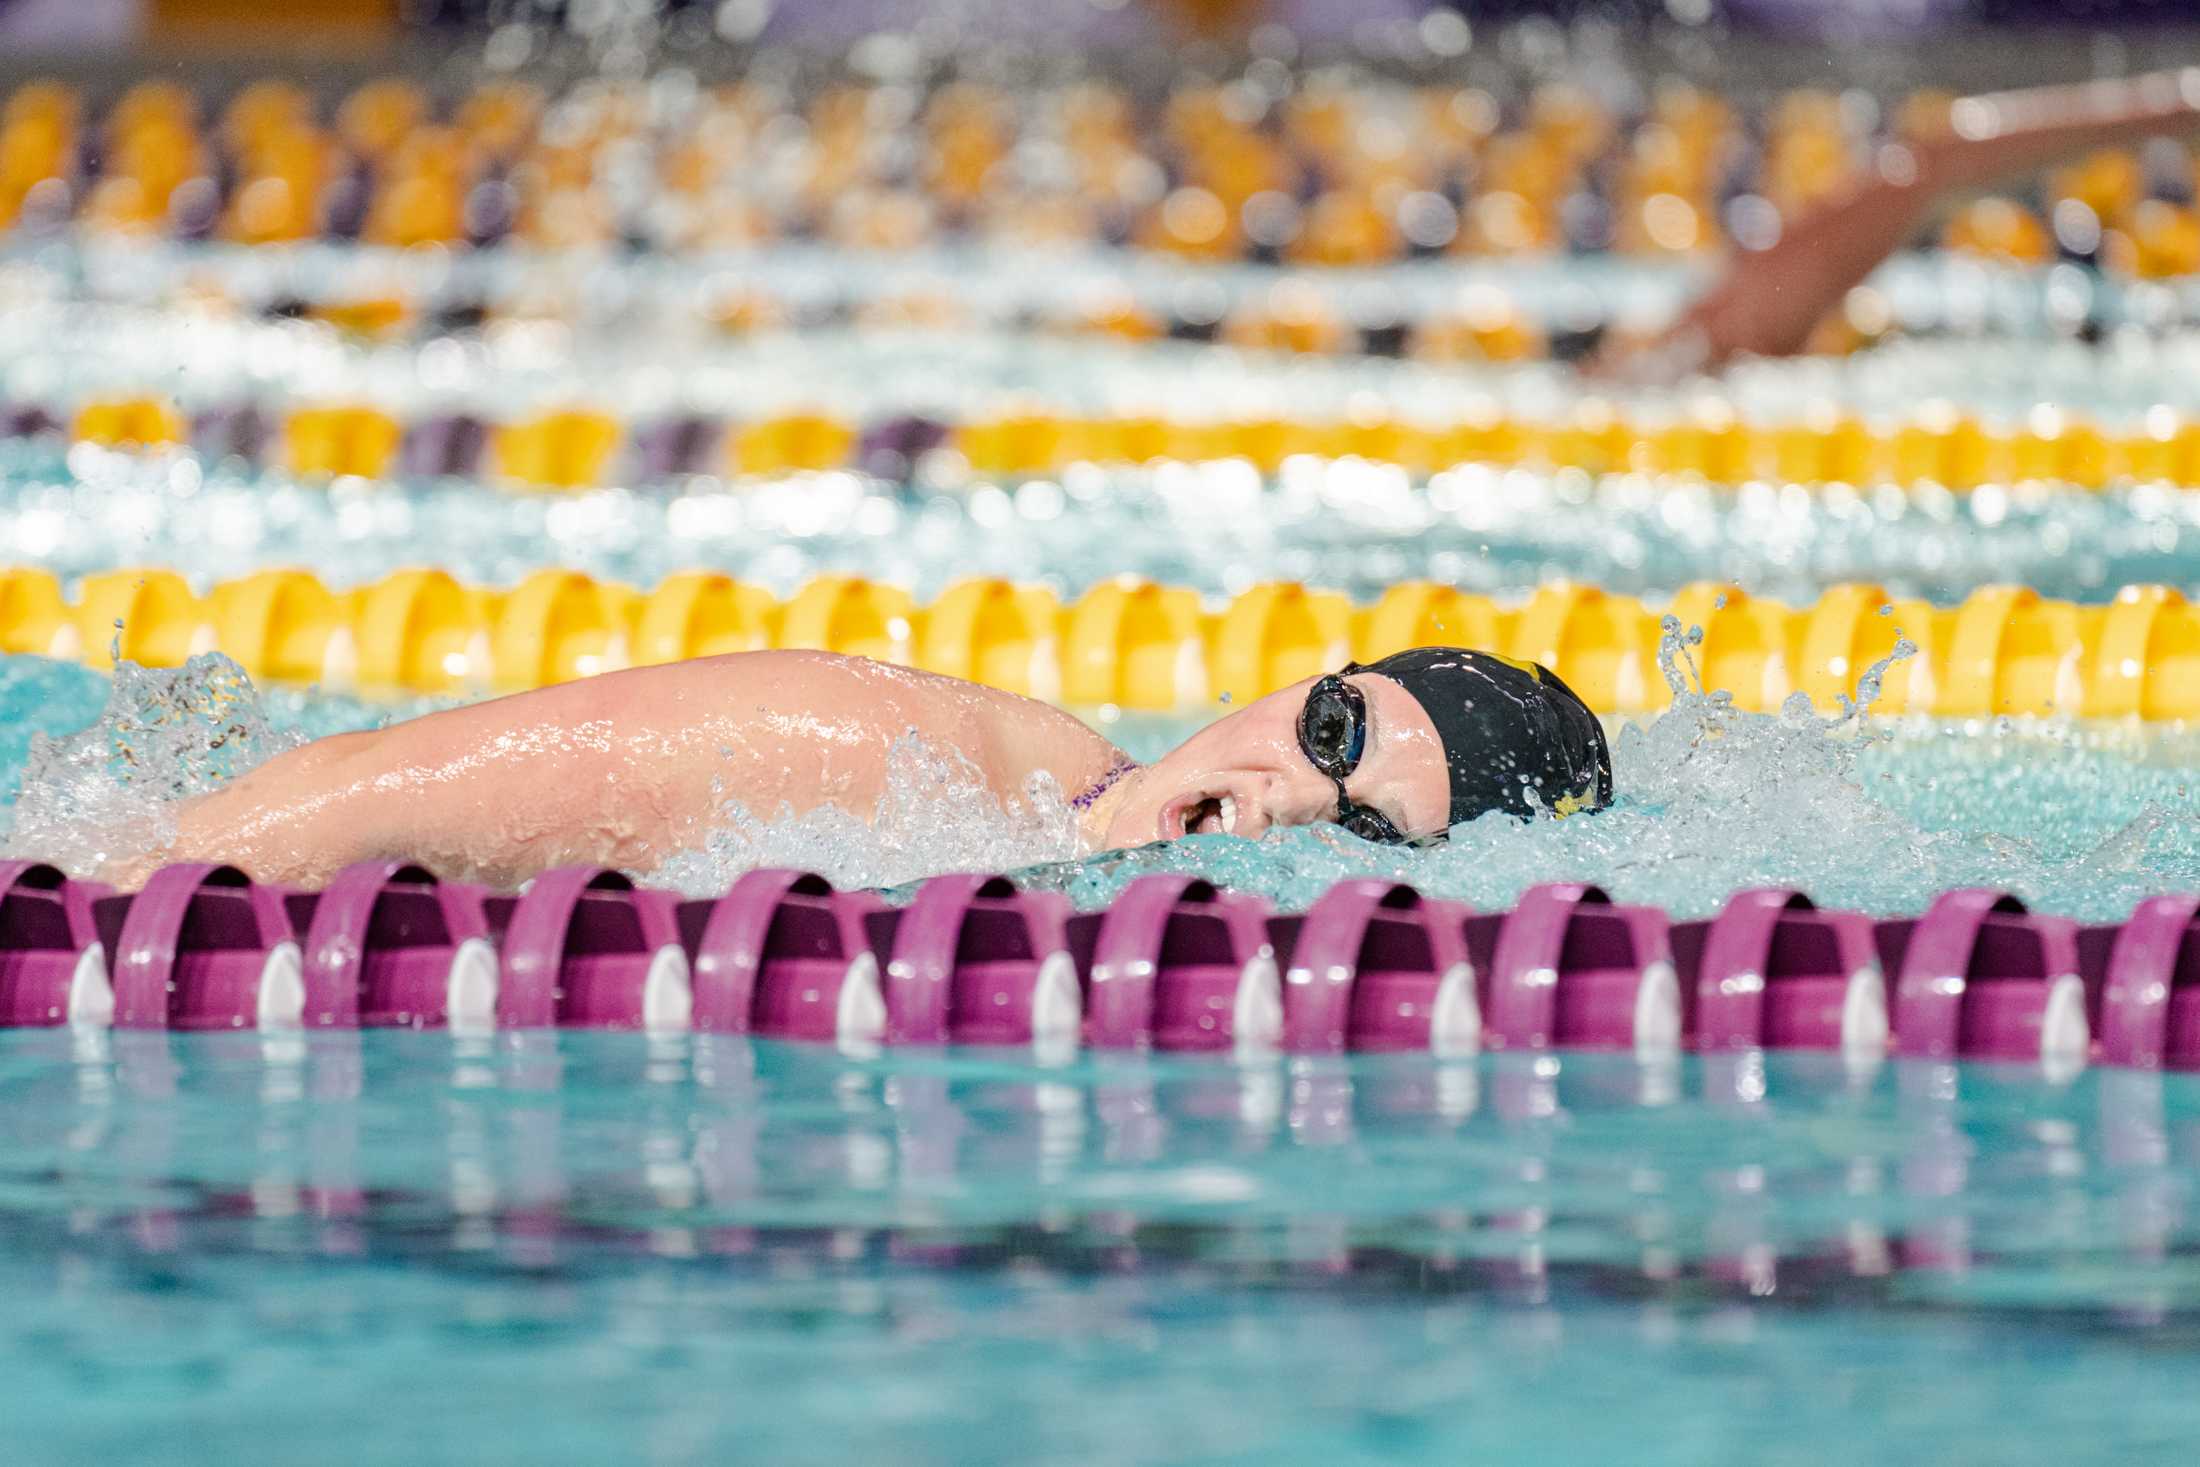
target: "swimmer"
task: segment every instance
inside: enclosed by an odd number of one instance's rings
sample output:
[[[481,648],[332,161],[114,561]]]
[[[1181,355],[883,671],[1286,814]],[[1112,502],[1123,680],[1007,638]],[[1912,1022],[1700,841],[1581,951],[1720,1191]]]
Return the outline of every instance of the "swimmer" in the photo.
[[[374,731],[335,736],[286,752],[230,784],[179,806],[175,841],[134,869],[107,873],[128,885],[164,861],[229,861],[265,882],[321,883],[350,862],[387,856],[419,860],[445,875],[511,885],[552,866],[582,862],[644,870],[698,846],[727,801],[758,811],[836,808],[870,819],[884,791],[889,747],[906,733],[969,762],[996,799],[1019,798],[1036,775],[1066,794],[1086,850],[1116,849],[1211,832],[1256,837],[1273,827],[1333,822],[1370,841],[1398,843],[1440,840],[1452,825],[1497,810],[1521,818],[1601,808],[1613,797],[1609,753],[1596,717],[1549,671],[1464,649],[1420,648],[1293,685],[1227,715],[1144,768],[1073,716],[1031,699],[955,679],[854,657],[803,651],[750,652],[622,671],[440,712]]]
[[[1964,195],[2023,178],[2043,167],[2092,152],[2200,131],[2200,68],[1956,98],[1899,142],[1882,148],[1874,164],[1787,226],[1767,249],[1737,254],[1718,281],[1672,324],[1646,341],[1612,336],[1589,368],[1594,373],[1655,383],[1718,369],[1740,355],[1781,356],[1803,351],[1813,331],[1879,264],[1913,238],[1935,210]]]

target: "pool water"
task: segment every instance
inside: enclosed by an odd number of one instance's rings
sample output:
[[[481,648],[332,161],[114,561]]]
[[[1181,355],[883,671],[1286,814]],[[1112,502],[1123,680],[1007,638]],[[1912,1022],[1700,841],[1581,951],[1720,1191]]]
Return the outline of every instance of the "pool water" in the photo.
[[[1020,1055],[915,1052],[864,1063],[814,1048],[713,1037],[508,1035],[485,1041],[393,1032],[295,1038],[0,1035],[0,1351],[14,1460],[537,1461],[1256,1462],[1538,1459],[1659,1463],[2147,1460],[2190,1441],[2189,1380],[2200,1359],[2194,1192],[2200,1181],[2200,1080],[2103,1071],[2057,1087],[2026,1071],[1904,1063],[1853,1073],[1833,1059],[1695,1059],[1664,1069],[1612,1056],[1209,1063],[1117,1056],[1040,1069]]]
[[[9,564],[38,565],[67,577],[129,565],[175,565],[204,586],[271,567],[305,567],[341,589],[431,561],[462,580],[501,586],[553,565],[645,587],[696,567],[724,571],[787,595],[822,573],[867,575],[929,598],[965,576],[999,576],[1073,595],[1114,574],[1133,574],[1222,596],[1263,580],[1297,580],[1372,601],[1397,580],[1433,579],[1478,593],[1523,596],[1548,579],[1583,580],[1613,592],[1659,596],[1708,577],[1798,605],[1845,581],[1879,584],[1890,594],[1955,602],[1982,584],[2024,583],[2044,595],[2100,602],[2128,583],[2191,585],[2200,579],[2200,511],[2191,495],[2150,485],[2082,495],[2039,483],[1956,495],[1934,486],[1812,489],[1761,484],[1732,488],[1470,465],[1420,481],[1391,466],[1307,459],[1266,482],[1248,462],[1158,468],[1078,466],[1055,479],[957,486],[888,483],[845,472],[804,474],[727,491],[718,479],[551,496],[491,493],[472,483],[302,482],[182,455],[150,456],[0,445],[0,536]]]
[[[1012,870],[1024,885],[1065,890],[1080,907],[1099,907],[1139,874],[1184,870],[1301,910],[1341,877],[1379,875],[1497,911],[1538,881],[1592,880],[1622,901],[1661,905],[1678,916],[1709,916],[1745,886],[1792,885],[1824,903],[1886,915],[1919,912],[1945,887],[1983,884],[2009,890],[2042,908],[2095,921],[2120,921],[2143,896],[2200,883],[2200,734],[2183,728],[2010,720],[1849,722],[1798,711],[1774,716],[1738,712],[1716,697],[1688,695],[1666,716],[1618,727],[1614,745],[1618,803],[1594,821],[1517,823],[1496,815],[1457,829],[1448,843],[1428,851],[1372,846],[1329,826],[1274,830],[1259,841],[1216,835],[1079,857],[1055,806],[1002,807],[918,743],[891,761],[891,800],[872,826],[837,810],[778,816],[727,806],[704,848],[637,875],[714,896],[745,871],[766,864],[818,870],[842,886],[897,887],[943,870]],[[129,668],[120,680],[45,658],[0,657],[0,852],[53,860],[89,875],[108,852],[158,838],[169,802],[232,776],[300,738],[372,726],[432,705],[385,704],[292,689],[261,692],[230,662],[207,656],[176,672]],[[1098,721],[1136,759],[1156,758],[1202,722],[1198,716],[1131,716]],[[18,800],[34,736],[51,741]]]
[[[15,1459],[458,1461],[1322,1462],[1549,1459],[1657,1464],[2149,1460],[2187,1445],[2200,1335],[2193,1198],[2200,1179],[2200,1077],[1895,1063],[1853,1072],[1831,1057],[1697,1057],[1664,1067],[1611,1056],[1215,1061],[1100,1055],[1042,1068],[1026,1054],[895,1052],[874,1061],[770,1041],[535,1033],[480,1040],[374,1031],[297,1038],[0,1032],[0,1348]],[[1736,887],[1781,882],[1876,912],[1916,911],[1946,885],[1999,884],[2048,909],[2112,921],[2148,892],[2200,885],[2200,749],[2182,728],[1908,720],[1865,729],[1813,716],[1753,716],[1699,697],[1617,739],[1622,805],[1591,823],[1468,826],[1440,852],[1382,851],[1325,829],[1207,838],[1082,860],[1006,860],[986,808],[886,836],[795,821],[747,821],[675,875],[705,891],[762,862],[820,865],[842,883],[888,885],[955,864],[1023,865],[1018,878],[1095,906],[1146,870],[1189,870],[1302,907],[1340,875],[1389,874],[1491,910],[1539,879],[1595,879],[1621,899],[1708,914]],[[0,657],[0,845],[66,859],[106,847],[150,798],[195,789],[296,738],[367,726],[422,708],[250,685],[218,663],[110,679],[69,663]],[[526,508],[538,523],[494,542],[478,490],[272,495],[265,519],[214,513],[265,488],[116,483],[51,519],[51,486],[16,497],[15,522],[56,532],[51,563],[114,561],[138,524],[158,557],[247,569],[276,557],[271,526],[363,573],[433,542],[467,546],[487,579],[587,546],[592,569],[641,577],[614,547],[647,544],[681,497],[616,494]],[[2184,502],[2141,492],[2025,505],[2002,541],[1969,503],[1891,514],[1854,548],[1867,561],[1896,544],[1966,546],[1950,577],[1986,579],[1994,546],[2046,561],[2057,524],[2081,543],[2152,546],[2149,574],[2185,576]],[[1325,500],[1309,493],[1296,529],[1275,536],[1199,574],[1298,573]],[[951,542],[988,503],[841,484]],[[1116,717],[1102,726],[1137,757],[1153,757],[1198,720]],[[1797,539],[1841,522],[1822,499],[1773,496]],[[1001,494],[1003,546],[1037,545],[1028,495]],[[1746,537],[1749,501],[1704,499],[1720,544]],[[1506,513],[1547,527],[1560,488],[1543,486]],[[1706,548],[1677,532],[1663,562],[1684,575]],[[1824,560],[1767,549],[1806,590]],[[1624,487],[1580,499],[1582,524],[1627,503]],[[1057,566],[1074,584],[1081,549],[1063,537]],[[762,580],[809,566],[737,560]],[[772,538],[727,531],[729,557]],[[1491,574],[1532,581],[1531,553]],[[877,569],[909,564],[888,535]],[[1637,525],[1675,523],[1645,498]],[[210,526],[252,530],[223,551]]]
[[[1613,1461],[1644,1464],[2156,1460],[2189,1446],[2200,1348],[2200,1076],[1766,1056],[1245,1059],[897,1050],[875,1060],[769,1041],[582,1033],[230,1035],[0,1031],[0,1421],[8,1461],[718,1463]],[[1282,578],[1372,597],[1404,577],[1512,596],[1562,576],[1655,598],[1707,577],[1799,603],[1844,580],[1948,602],[1995,581],[2098,602],[2125,582],[2200,583],[2200,497],[2157,485],[1807,488],[1465,465],[1425,480],[1360,460],[1092,466],[996,484],[945,457],[895,481],[842,472],[514,496],[459,482],[310,481],[178,449],[135,454],[45,439],[0,441],[0,540],[7,561],[74,574],[172,564],[199,582],[297,564],[344,588],[423,561],[488,584],[563,565],[641,585],[700,565],[786,591],[825,571],[870,575],[926,596],[975,573],[1081,589],[1129,571],[1221,596]],[[10,254],[0,281],[0,399],[37,404],[173,392],[182,409],[342,402],[506,420],[569,405],[635,424],[686,410],[743,420],[820,407],[856,427],[908,412],[964,423],[1018,412],[1331,420],[1368,408],[1443,423],[1490,411],[1547,422],[1584,408],[1580,383],[1558,366],[1466,367],[1093,342],[1003,326],[1109,264],[928,258],[891,271],[808,248],[739,263],[783,293],[961,291],[975,327],[713,335],[684,265],[443,260],[483,300],[569,286],[578,319],[380,345],[187,303],[217,275],[239,301],[415,267],[366,250],[231,253],[46,246]],[[1382,874],[1492,911],[1540,880],[1575,879],[1695,917],[1746,885],[1797,885],[1824,903],[1908,914],[1951,885],[2000,886],[2045,909],[2106,922],[2151,892],[2200,886],[2200,735],[2184,728],[1746,715],[1701,692],[1615,737],[1620,805],[1592,821],[1473,824],[1436,852],[1378,849],[1323,827],[1078,858],[1037,818],[1016,824],[917,749],[895,767],[900,815],[883,827],[728,810],[707,848],[652,874],[704,893],[763,863],[890,890],[937,870],[988,866],[1095,907],[1145,871],[1186,870],[1302,908],[1340,876]],[[2087,347],[2043,338],[2036,279],[1937,257],[1897,263],[1882,280],[1906,322],[1955,330],[1835,361],[1743,365],[1718,381],[1596,389],[1642,423],[1713,409],[1758,427],[1834,412],[1885,425],[1932,408],[2007,427],[2046,404],[2125,436],[2200,409],[2200,337],[2184,304]],[[305,737],[373,725],[426,707],[251,685],[220,660],[114,678],[34,657],[0,657],[0,850],[74,865],[157,837],[167,804]],[[1530,313],[1590,287],[1613,309],[1679,285],[1569,261],[1504,274]],[[1093,714],[1134,757],[1153,758],[1199,720]],[[1138,291],[1267,288],[1272,274],[1135,268]],[[1480,268],[1446,265],[1347,283],[1450,292]]]

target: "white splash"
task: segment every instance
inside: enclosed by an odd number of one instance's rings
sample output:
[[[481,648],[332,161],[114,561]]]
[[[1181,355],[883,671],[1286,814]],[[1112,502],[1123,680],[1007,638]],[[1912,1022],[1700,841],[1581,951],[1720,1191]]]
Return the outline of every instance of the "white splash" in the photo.
[[[93,726],[63,738],[33,737],[12,822],[0,844],[0,854],[52,861],[74,874],[95,875],[112,863],[165,845],[174,834],[173,808],[179,801],[214,788],[303,741],[298,735],[272,728],[252,681],[236,663],[221,654],[204,654],[173,670],[147,669],[125,661],[118,666],[104,711]]]
[[[1661,658],[1677,691],[1673,707],[1647,725],[1626,724],[1614,744],[1616,804],[1598,815],[1520,822],[1496,813],[1455,828],[1448,843],[1425,852],[1366,844],[1329,825],[1271,832],[1258,841],[1206,835],[1025,874],[1029,883],[1067,891],[1081,908],[1100,905],[1136,876],[1154,871],[1194,872],[1300,910],[1342,877],[1380,875],[1488,911],[1508,907],[1529,885],[1557,881],[1595,882],[1621,901],[1661,905],[1681,916],[1710,915],[1737,889],[1771,886],[1799,888],[1822,903],[1888,914],[1921,910],[1939,890],[1966,885],[2004,888],[2048,909],[2110,920],[2150,892],[2200,887],[2200,782],[2186,779],[2192,751],[2170,733],[2003,721],[1982,727],[1866,718],[1887,665],[1915,650],[1906,642],[1860,680],[1861,703],[1824,718],[1798,696],[1775,715],[1737,711],[1727,694],[1691,690],[1682,675],[1688,639],[1669,626]]]
[[[172,839],[175,804],[245,773],[304,738],[270,725],[266,698],[232,660],[209,653],[174,671],[121,664],[101,718],[88,729],[62,738],[33,737],[11,826],[0,837],[0,854],[53,861],[76,875],[93,875]],[[886,789],[872,820],[832,807],[758,815],[730,790],[705,845],[636,876],[694,894],[715,894],[746,870],[772,864],[817,870],[843,887],[884,886],[952,870],[1010,870],[1073,858],[1080,850],[1076,817],[1051,776],[1034,775],[1019,798],[997,800],[974,765],[913,735],[897,740],[888,753]],[[355,723],[379,722],[361,708]]]
[[[1080,850],[1076,816],[1051,775],[1035,774],[1019,798],[996,801],[976,767],[955,751],[937,751],[913,734],[897,739],[888,752],[886,788],[871,820],[829,805],[800,814],[788,806],[767,817],[750,812],[737,798],[729,798],[703,848],[674,856],[645,876],[654,884],[673,887],[691,895],[716,895],[744,872],[768,865],[814,870],[842,887],[886,887],[947,871],[1006,871],[1073,858]]]
[[[1915,911],[1946,886],[1997,885],[2053,910],[2114,919],[2142,894],[2200,885],[2200,737],[2165,730],[2003,722],[1976,725],[1867,719],[1861,706],[1824,718],[1797,700],[1773,716],[1739,712],[1725,695],[1690,688],[1686,638],[1674,627],[1662,652],[1677,693],[1672,709],[1646,726],[1622,727],[1614,745],[1618,803],[1596,816],[1524,823],[1495,815],[1458,827],[1448,845],[1425,852],[1367,845],[1328,825],[1272,832],[1259,841],[1209,835],[1079,859],[1075,816],[1051,781],[1036,781],[1003,808],[968,762],[907,737],[891,748],[885,796],[870,822],[846,810],[752,812],[727,790],[721,818],[703,845],[639,876],[704,895],[762,864],[815,868],[843,887],[895,886],[947,870],[1004,870],[1095,907],[1145,871],[1186,871],[1302,909],[1340,877],[1380,874],[1493,911],[1538,881],[1595,881],[1621,900],[1661,904],[1681,915],[1708,914],[1741,886],[1793,885],[1825,903],[1879,912]],[[166,841],[174,802],[236,776],[299,740],[268,720],[268,704],[232,662],[209,655],[171,673],[124,666],[98,723],[68,738],[34,738],[12,831],[0,837],[0,853],[47,859],[85,875]],[[312,711],[317,730],[374,724],[382,715],[317,699]],[[1883,667],[1861,680],[1867,705]],[[276,698],[279,722],[299,712]]]

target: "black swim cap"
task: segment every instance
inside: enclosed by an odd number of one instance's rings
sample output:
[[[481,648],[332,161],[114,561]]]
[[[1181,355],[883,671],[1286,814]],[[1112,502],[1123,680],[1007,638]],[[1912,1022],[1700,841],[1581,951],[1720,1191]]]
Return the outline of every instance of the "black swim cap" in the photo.
[[[1464,648],[1424,647],[1401,652],[1367,665],[1348,664],[1346,674],[1378,674],[1403,686],[1427,712],[1444,747],[1451,790],[1449,824],[1454,825],[1497,809],[1526,820],[1542,808],[1561,816],[1607,807],[1613,798],[1610,752],[1599,720],[1556,675],[1542,667]]]

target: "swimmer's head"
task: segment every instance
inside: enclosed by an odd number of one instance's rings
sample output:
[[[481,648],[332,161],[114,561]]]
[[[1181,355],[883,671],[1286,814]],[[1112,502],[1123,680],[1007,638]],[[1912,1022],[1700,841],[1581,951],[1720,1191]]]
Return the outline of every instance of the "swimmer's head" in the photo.
[[[1105,844],[1116,848],[1195,833],[1234,833],[1255,838],[1272,826],[1336,822],[1374,841],[1440,839],[1451,826],[1497,809],[1519,818],[1600,809],[1613,798],[1609,752],[1600,724],[1569,688],[1547,669],[1461,648],[1420,648],[1284,688],[1209,726],[1144,771],[1109,815]]]

